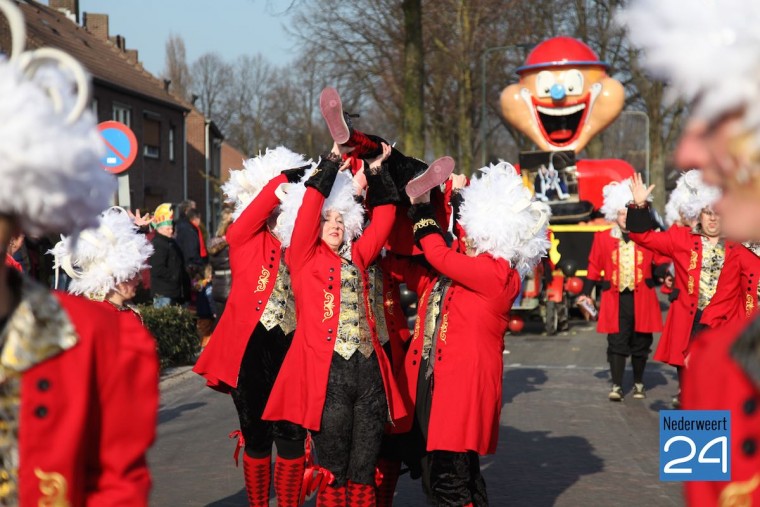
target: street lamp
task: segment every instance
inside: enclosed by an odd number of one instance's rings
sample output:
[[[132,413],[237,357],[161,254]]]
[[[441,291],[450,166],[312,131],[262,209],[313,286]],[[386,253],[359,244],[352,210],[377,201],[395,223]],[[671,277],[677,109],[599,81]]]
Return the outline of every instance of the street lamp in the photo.
[[[481,148],[482,166],[485,166],[486,162],[487,151],[486,147],[487,127],[486,117],[487,111],[486,73],[487,55],[494,51],[503,51],[515,48],[520,48],[525,50],[534,48],[534,44],[526,43],[520,43],[504,46],[489,47],[484,50],[481,56],[481,89],[482,93],[481,100]]]
[[[649,134],[650,124],[649,117],[647,113],[643,111],[625,110],[620,114],[635,116],[640,116],[644,118],[645,126],[645,150],[646,154],[645,159],[645,181],[646,185],[650,185],[650,139]]]

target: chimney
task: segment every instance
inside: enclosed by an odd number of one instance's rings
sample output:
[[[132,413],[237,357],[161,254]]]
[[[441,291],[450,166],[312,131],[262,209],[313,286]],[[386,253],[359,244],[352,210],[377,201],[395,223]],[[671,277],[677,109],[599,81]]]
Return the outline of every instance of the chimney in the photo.
[[[134,64],[138,63],[138,51],[134,49],[127,49],[129,50],[125,50],[125,54],[129,62]]]
[[[49,0],[49,7],[56,10],[60,11],[64,13],[68,16],[73,16],[74,20],[78,25],[79,21],[79,0]]]
[[[171,82],[172,82],[171,79],[163,79],[164,90],[168,92],[170,88]]]
[[[111,42],[121,51],[124,52],[126,51],[126,41],[124,36],[120,35],[118,35],[110,37]]]
[[[100,39],[104,40],[108,40],[109,36],[109,19],[107,14],[103,14],[83,13],[83,23],[86,30]]]

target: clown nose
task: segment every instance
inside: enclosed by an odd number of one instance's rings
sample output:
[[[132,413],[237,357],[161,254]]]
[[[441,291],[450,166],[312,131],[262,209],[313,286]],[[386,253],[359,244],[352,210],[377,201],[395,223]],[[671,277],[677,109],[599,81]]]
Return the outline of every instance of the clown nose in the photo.
[[[565,99],[566,94],[564,86],[556,82],[550,89],[550,95],[553,100],[557,101]]]

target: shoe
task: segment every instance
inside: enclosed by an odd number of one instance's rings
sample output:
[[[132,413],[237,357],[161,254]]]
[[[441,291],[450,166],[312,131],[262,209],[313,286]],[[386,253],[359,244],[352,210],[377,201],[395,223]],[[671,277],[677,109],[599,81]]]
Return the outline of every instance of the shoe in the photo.
[[[613,385],[608,397],[610,401],[622,401],[623,399],[623,394],[621,386],[617,385]]]
[[[680,409],[681,407],[680,394],[680,392],[672,398],[671,404],[673,409]]]
[[[645,389],[643,383],[635,383],[634,385],[632,398],[637,399],[645,399],[646,397]]]
[[[320,95],[320,108],[322,115],[325,120],[333,140],[338,144],[344,144],[350,139],[350,130],[345,118],[340,97],[336,89],[328,87],[323,89]]]
[[[422,195],[426,192],[446,182],[453,171],[455,163],[453,158],[446,156],[434,161],[423,173],[409,181],[406,186],[406,193],[411,198],[416,198]]]

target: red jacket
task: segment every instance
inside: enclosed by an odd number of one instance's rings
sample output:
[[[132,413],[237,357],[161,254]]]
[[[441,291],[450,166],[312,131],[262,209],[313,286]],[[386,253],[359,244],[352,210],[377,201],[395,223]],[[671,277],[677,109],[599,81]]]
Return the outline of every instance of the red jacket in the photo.
[[[261,317],[275,284],[282,253],[280,241],[267,230],[267,220],[280,201],[273,192],[281,184],[287,182],[286,175],[279,175],[268,182],[258,195],[229,227],[226,236],[229,247],[230,266],[233,276],[230,293],[223,313],[207,345],[192,370],[205,378],[209,387],[225,392],[237,387],[240,365],[249,339]]]
[[[683,377],[682,408],[686,410],[731,410],[731,439],[730,482],[685,482],[686,503],[691,507],[705,507],[743,505],[760,505],[760,453],[757,448],[760,438],[760,382],[756,376],[760,368],[756,357],[747,356],[742,359],[753,368],[755,373],[755,379],[731,356],[731,349],[748,337],[742,337],[748,321],[742,319],[733,321],[720,329],[704,331],[692,344],[686,369]],[[749,333],[757,335],[757,328]]]
[[[293,341],[276,380],[263,415],[265,420],[287,420],[311,430],[320,430],[329,374],[339,321],[341,259],[320,239],[321,223],[321,211],[325,198],[318,190],[308,187],[295,223],[291,244],[286,253],[286,261],[290,269],[296,303],[297,326]],[[379,253],[392,227],[396,206],[388,204],[376,207],[370,224],[352,245],[351,254],[353,264],[359,268],[363,278],[365,311],[368,315],[367,268]],[[374,326],[371,326],[375,356],[379,363],[392,420],[402,417],[405,413],[392,373],[390,364],[377,338]]]
[[[496,449],[502,400],[502,384],[504,337],[508,323],[508,314],[520,288],[520,275],[503,259],[496,259],[487,254],[471,257],[458,253],[446,245],[442,237],[436,233],[421,238],[421,243],[425,257],[435,270],[451,279],[452,283],[446,293],[440,315],[441,323],[435,349],[429,354],[434,363],[432,404],[428,429],[427,450],[444,450],[456,452],[474,451],[480,454],[493,454]],[[419,293],[417,325],[404,363],[405,368],[400,384],[407,402],[413,406],[416,401],[417,382],[421,360],[425,319],[430,291],[435,280],[419,275],[417,285]]]
[[[675,366],[683,366],[688,349],[691,332],[695,315],[698,309],[699,285],[702,261],[702,240],[699,234],[686,227],[678,227],[659,232],[630,233],[630,238],[638,244],[656,253],[673,260],[675,272],[675,287],[679,289],[678,297],[672,302],[665,323],[665,328],[660,339],[653,359]],[[727,249],[732,242],[725,242]]]
[[[618,289],[619,273],[618,255],[620,239],[613,236],[612,232],[618,228],[595,232],[589,258],[587,279],[598,282],[604,280],[610,285],[602,290],[600,309],[597,327],[598,333],[619,333],[619,303],[620,293]],[[668,262],[659,256],[655,260],[655,255],[648,249],[635,245],[634,326],[637,333],[652,333],[662,331],[662,317],[652,277],[652,263]]]
[[[145,455],[155,436],[158,401],[158,365],[155,342],[131,312],[115,313],[108,303],[94,303],[79,297],[56,293],[57,299],[73,326],[78,342],[33,366],[21,373],[21,397],[18,441],[20,458],[19,479],[19,505],[124,506],[147,506],[151,481],[146,462]],[[52,332],[44,327],[41,332]]]
[[[749,318],[758,307],[758,285],[760,281],[760,258],[754,253],[741,244],[733,244],[726,247],[726,255],[723,268],[721,272],[716,291],[708,306],[704,310],[700,322],[712,328],[718,327],[736,321],[743,321]]]

